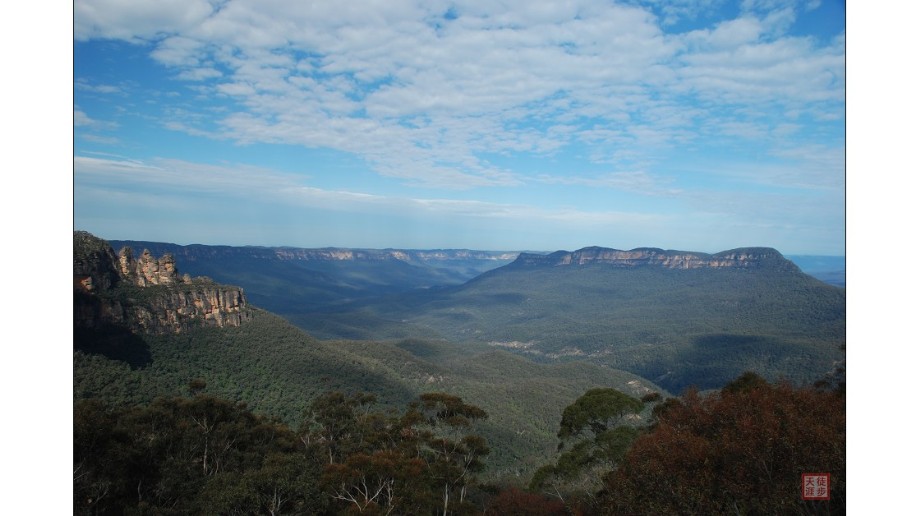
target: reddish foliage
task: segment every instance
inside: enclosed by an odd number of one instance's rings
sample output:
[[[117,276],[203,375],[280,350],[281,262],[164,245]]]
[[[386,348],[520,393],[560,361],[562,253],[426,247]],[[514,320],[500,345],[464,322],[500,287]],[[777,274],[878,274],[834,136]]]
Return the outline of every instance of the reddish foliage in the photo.
[[[524,516],[542,516],[567,515],[568,513],[564,504],[559,500],[551,499],[539,494],[523,491],[514,487],[503,490],[492,498],[485,512],[486,516],[505,516],[509,515]]]
[[[728,513],[757,514],[807,514],[818,508],[821,512],[843,512],[845,508],[845,407],[843,398],[834,393],[764,383],[705,397],[691,391],[659,413],[657,428],[636,441],[619,469],[608,477],[601,498],[602,504],[610,514],[705,514]],[[801,475],[807,472],[831,472],[831,506],[816,506],[800,499]]]

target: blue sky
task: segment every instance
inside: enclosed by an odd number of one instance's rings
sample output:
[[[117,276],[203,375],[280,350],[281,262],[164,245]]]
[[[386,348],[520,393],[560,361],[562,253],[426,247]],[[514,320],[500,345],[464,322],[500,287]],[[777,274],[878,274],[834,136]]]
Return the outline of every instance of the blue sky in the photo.
[[[786,254],[845,254],[845,18],[841,1],[506,1],[295,2],[268,0],[169,0],[149,1],[79,0],[74,5],[74,226],[107,238],[204,244],[556,250],[596,245],[626,249],[643,246],[713,252],[743,246],[770,246]]]

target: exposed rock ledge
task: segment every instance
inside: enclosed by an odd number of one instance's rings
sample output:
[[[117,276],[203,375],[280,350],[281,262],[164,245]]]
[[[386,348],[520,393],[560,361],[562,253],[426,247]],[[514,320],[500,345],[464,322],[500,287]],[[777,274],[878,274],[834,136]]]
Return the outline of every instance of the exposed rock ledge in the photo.
[[[136,260],[131,248],[124,248],[116,255],[108,243],[86,232],[74,231],[74,327],[100,328],[106,325],[126,326],[132,330],[149,333],[178,333],[199,325],[238,326],[250,320],[252,316],[242,288],[217,284],[206,278],[191,278],[187,275],[179,276],[173,256],[154,257],[145,249]]]

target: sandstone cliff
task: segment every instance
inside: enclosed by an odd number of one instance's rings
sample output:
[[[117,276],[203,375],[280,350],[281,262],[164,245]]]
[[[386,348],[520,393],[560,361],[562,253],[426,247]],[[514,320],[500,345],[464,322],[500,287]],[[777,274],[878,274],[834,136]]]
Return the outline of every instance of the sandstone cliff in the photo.
[[[559,251],[546,255],[523,253],[510,265],[519,267],[536,266],[547,267],[600,264],[618,267],[632,267],[653,266],[672,269],[727,268],[751,269],[756,268],[770,268],[786,270],[798,270],[797,266],[785,258],[773,248],[741,248],[713,254],[666,250],[654,248],[639,248],[627,251],[597,247],[589,247],[573,252]]]
[[[137,259],[131,248],[124,248],[116,255],[108,243],[86,232],[74,231],[74,328],[100,328],[106,325],[115,325],[146,333],[178,333],[200,325],[239,326],[252,318],[242,288],[217,284],[206,278],[191,278],[187,275],[179,277],[173,257],[168,255],[156,259],[145,249]]]

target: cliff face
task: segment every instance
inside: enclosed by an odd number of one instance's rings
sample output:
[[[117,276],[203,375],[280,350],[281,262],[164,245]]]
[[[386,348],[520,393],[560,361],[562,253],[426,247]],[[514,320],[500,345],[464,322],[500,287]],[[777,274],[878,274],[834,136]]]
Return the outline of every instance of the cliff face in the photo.
[[[741,248],[713,254],[666,250],[651,248],[639,248],[627,251],[597,247],[589,247],[574,252],[560,251],[546,255],[523,253],[510,265],[521,267],[550,267],[579,265],[602,264],[618,267],[635,267],[652,266],[673,269],[727,268],[777,268],[787,270],[798,270],[797,266],[785,258],[776,250],[769,248]]]
[[[146,249],[136,260],[130,248],[124,248],[116,255],[108,243],[86,232],[74,232],[74,327],[97,328],[107,325],[123,326],[135,331],[149,333],[178,333],[203,324],[221,327],[241,325],[252,318],[242,288],[217,284],[206,278],[179,277],[172,255],[154,258]]]

